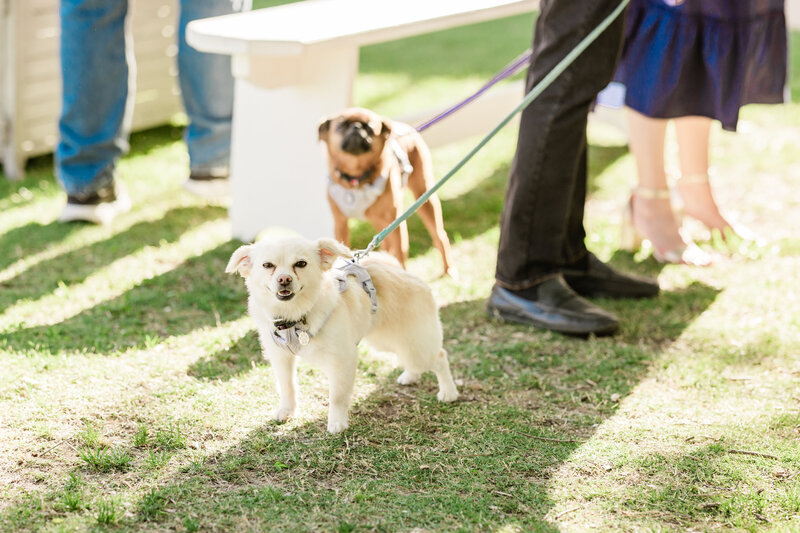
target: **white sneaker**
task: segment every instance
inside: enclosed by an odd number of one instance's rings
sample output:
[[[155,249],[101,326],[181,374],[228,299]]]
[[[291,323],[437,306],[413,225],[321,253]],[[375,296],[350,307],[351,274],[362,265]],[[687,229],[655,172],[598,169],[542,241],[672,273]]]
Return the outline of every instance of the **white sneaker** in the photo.
[[[104,225],[110,224],[117,215],[127,212],[131,209],[131,199],[123,187],[116,185],[104,189],[93,194],[88,198],[82,200],[68,195],[67,202],[58,218],[59,222],[80,221]]]
[[[207,174],[209,175],[191,174],[187,180],[183,184],[184,189],[198,197],[212,201],[222,202],[227,201],[230,197],[230,181],[227,175]]]

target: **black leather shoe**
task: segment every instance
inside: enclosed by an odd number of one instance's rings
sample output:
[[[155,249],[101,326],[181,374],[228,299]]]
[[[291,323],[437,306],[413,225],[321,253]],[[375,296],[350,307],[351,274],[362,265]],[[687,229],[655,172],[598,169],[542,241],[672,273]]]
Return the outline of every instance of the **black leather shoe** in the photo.
[[[624,274],[613,269],[601,261],[594,254],[588,253],[588,267],[582,270],[576,269],[568,269],[562,270],[562,275],[569,286],[581,296],[590,297],[623,298],[647,298],[656,296],[659,292],[658,282],[650,278],[634,274]]]
[[[601,335],[611,335],[619,329],[618,319],[612,314],[594,305],[580,297],[567,285],[561,275],[548,279],[537,285],[537,295],[536,300],[527,299],[497,285],[493,287],[487,306],[488,312],[492,315],[507,321],[529,324],[533,326],[571,335],[586,336],[590,334]]]

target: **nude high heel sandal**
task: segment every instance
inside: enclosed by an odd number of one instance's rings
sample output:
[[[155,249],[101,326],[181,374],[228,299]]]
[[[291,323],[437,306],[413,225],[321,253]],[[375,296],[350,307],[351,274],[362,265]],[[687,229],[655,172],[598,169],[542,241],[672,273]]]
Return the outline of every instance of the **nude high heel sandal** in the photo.
[[[620,247],[621,250],[634,253],[640,250],[645,239],[644,235],[635,227],[633,216],[633,202],[635,196],[652,199],[670,200],[670,191],[667,189],[657,189],[638,187],[633,187],[629,199],[626,203],[623,213],[621,228]]]
[[[711,231],[713,236],[716,232],[724,241],[728,241],[731,235],[746,241],[756,241],[756,235],[748,228],[732,221],[726,216],[722,214],[714,201],[712,196],[712,202],[725,225],[721,227],[718,225],[709,224],[707,220],[704,220],[697,215],[693,215],[685,211],[686,197],[681,193],[680,189],[682,186],[695,184],[704,185],[710,188],[710,182],[708,173],[696,173],[692,174],[685,174],[679,177],[676,181],[676,192],[685,214],[697,220],[703,224]]]
[[[635,252],[641,249],[641,245],[647,237],[634,225],[633,210],[633,202],[635,197],[671,202],[671,194],[668,188],[658,189],[637,187],[632,190],[630,198],[624,210],[621,228],[620,248],[624,251]],[[653,256],[659,263],[682,264],[701,266],[707,266],[711,264],[711,256],[699,248],[692,242],[687,243],[669,250],[662,250],[653,245]]]

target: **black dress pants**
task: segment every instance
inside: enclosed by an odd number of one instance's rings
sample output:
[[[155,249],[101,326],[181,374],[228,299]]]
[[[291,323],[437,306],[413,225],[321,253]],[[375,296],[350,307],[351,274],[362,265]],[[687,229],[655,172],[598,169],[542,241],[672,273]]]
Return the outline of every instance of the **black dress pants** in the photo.
[[[502,218],[496,273],[497,284],[508,289],[525,289],[555,275],[566,266],[578,264],[587,254],[583,221],[587,184],[587,151],[586,130],[588,114],[598,92],[610,82],[618,60],[623,38],[624,16],[620,16],[534,101],[522,112],[516,150],[510,172],[508,188]],[[533,58],[527,74],[526,92],[530,90],[619,4],[619,0],[542,0],[533,38]]]

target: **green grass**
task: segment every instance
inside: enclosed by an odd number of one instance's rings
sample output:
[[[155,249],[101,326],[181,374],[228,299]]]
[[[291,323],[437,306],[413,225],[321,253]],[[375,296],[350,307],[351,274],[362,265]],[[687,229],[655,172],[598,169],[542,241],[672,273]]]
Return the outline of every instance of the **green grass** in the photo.
[[[297,418],[283,425],[268,420],[278,397],[247,311],[242,280],[223,273],[228,258],[239,243],[230,240],[226,210],[197,201],[180,190],[188,166],[179,123],[136,134],[119,168],[136,207],[109,228],[55,223],[62,201],[48,156],[31,161],[25,181],[0,181],[0,531],[584,531],[800,531],[800,307],[796,285],[800,272],[800,105],[745,107],[740,133],[713,132],[714,180],[721,204],[764,237],[760,245],[721,253],[710,269],[660,265],[647,255],[617,252],[620,213],[635,172],[633,162],[618,134],[595,123],[590,130],[590,190],[586,222],[590,249],[617,267],[658,277],[664,292],[654,301],[597,301],[621,317],[622,331],[613,338],[581,340],[494,321],[483,310],[493,277],[500,214],[516,133],[508,127],[442,189],[446,226],[452,238],[457,277],[438,278],[439,258],[417,216],[410,223],[412,254],[409,269],[429,282],[440,304],[447,349],[463,396],[456,404],[439,405],[433,376],[410,388],[398,387],[391,357],[363,349],[349,431],[332,437],[325,431],[327,388],[322,373],[301,363],[298,378],[302,403]],[[471,91],[529,44],[531,17],[523,16],[363,49],[356,102],[392,115],[451,103]],[[471,139],[434,150],[436,173],[442,175],[476,143]],[[355,245],[366,244],[374,230],[355,224]],[[791,88],[800,97],[798,67]],[[702,228],[686,226],[701,241]],[[674,163],[672,138],[667,153]]]

